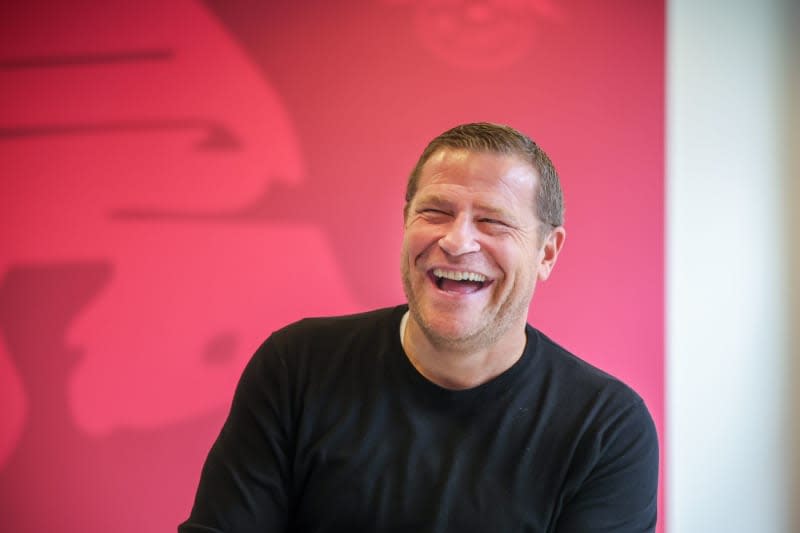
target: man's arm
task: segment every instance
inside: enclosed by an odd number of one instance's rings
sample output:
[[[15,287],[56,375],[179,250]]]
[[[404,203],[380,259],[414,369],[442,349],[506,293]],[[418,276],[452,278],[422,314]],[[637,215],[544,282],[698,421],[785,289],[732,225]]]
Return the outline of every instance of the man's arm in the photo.
[[[592,438],[591,453],[596,459],[593,466],[575,494],[566,502],[555,529],[556,533],[638,533],[655,531],[657,512],[658,468],[658,439],[654,424],[644,404],[640,401],[622,413],[611,423]]]
[[[258,350],[245,369],[237,388],[229,415],[205,462],[190,518],[178,527],[179,533],[214,533],[281,532],[286,530],[289,518],[290,463],[288,458],[291,442],[291,422],[288,374],[285,361],[275,349],[271,338]]]

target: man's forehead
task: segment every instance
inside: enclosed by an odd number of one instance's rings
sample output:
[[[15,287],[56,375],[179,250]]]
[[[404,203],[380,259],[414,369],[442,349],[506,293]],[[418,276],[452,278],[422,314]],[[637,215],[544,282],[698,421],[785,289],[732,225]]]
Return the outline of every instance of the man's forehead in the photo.
[[[538,181],[538,173],[530,162],[515,154],[508,154],[491,151],[459,149],[445,147],[435,152],[426,162],[420,171],[418,188],[421,189],[428,185],[444,182],[457,181],[464,185],[486,186],[488,188],[498,185],[515,188],[517,193],[527,189],[534,189]]]
[[[509,153],[490,150],[476,150],[464,148],[442,147],[434,152],[426,161],[421,169],[421,175],[428,174],[431,169],[452,165],[465,164],[469,161],[495,161],[498,165],[513,166],[518,166],[525,170],[533,173],[534,179],[538,179],[538,172],[532,163],[525,157],[521,154],[510,152]]]

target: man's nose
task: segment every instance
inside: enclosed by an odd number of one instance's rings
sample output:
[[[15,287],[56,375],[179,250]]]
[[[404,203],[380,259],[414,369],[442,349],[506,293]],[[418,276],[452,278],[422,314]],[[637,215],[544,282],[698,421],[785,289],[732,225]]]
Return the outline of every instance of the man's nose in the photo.
[[[447,232],[439,241],[439,246],[449,255],[456,256],[479,251],[480,245],[476,239],[477,235],[477,230],[471,219],[466,216],[457,216],[447,228]]]

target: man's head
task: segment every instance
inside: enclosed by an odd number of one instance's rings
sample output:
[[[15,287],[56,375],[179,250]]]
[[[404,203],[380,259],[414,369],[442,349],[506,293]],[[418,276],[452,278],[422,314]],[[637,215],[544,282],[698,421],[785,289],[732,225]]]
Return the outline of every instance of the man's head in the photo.
[[[526,137],[510,128],[488,124],[473,124],[455,128],[438,137],[425,150],[409,181],[405,217],[402,262],[403,281],[414,327],[436,346],[463,351],[477,350],[501,345],[511,337],[524,340],[524,325],[537,280],[548,279],[564,240],[561,193],[556,174],[547,156]],[[548,213],[543,221],[540,212]],[[542,173],[548,177],[545,185]]]
[[[445,148],[466,150],[472,152],[484,152],[516,156],[529,163],[538,175],[538,184],[535,195],[535,214],[542,223],[539,233],[542,240],[553,227],[562,226],[564,221],[564,209],[562,192],[558,175],[548,155],[529,137],[509,126],[490,123],[470,123],[457,126],[437,136],[425,148],[410,175],[407,184],[405,198],[405,216],[407,217],[409,204],[417,191],[421,170],[433,154]]]

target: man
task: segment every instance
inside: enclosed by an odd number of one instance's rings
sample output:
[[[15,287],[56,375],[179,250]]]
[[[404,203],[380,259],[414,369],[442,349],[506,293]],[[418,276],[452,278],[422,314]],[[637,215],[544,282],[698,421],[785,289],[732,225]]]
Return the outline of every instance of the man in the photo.
[[[206,461],[191,517],[178,529],[182,532],[582,532],[642,532],[655,528],[658,457],[656,430],[642,400],[628,387],[572,355],[525,322],[537,281],[548,279],[564,242],[563,209],[559,179],[547,155],[526,136],[507,126],[481,123],[458,126],[435,138],[424,151],[407,184],[401,278],[409,305],[352,316],[303,320],[273,334],[254,355],[240,380],[229,416]]]

